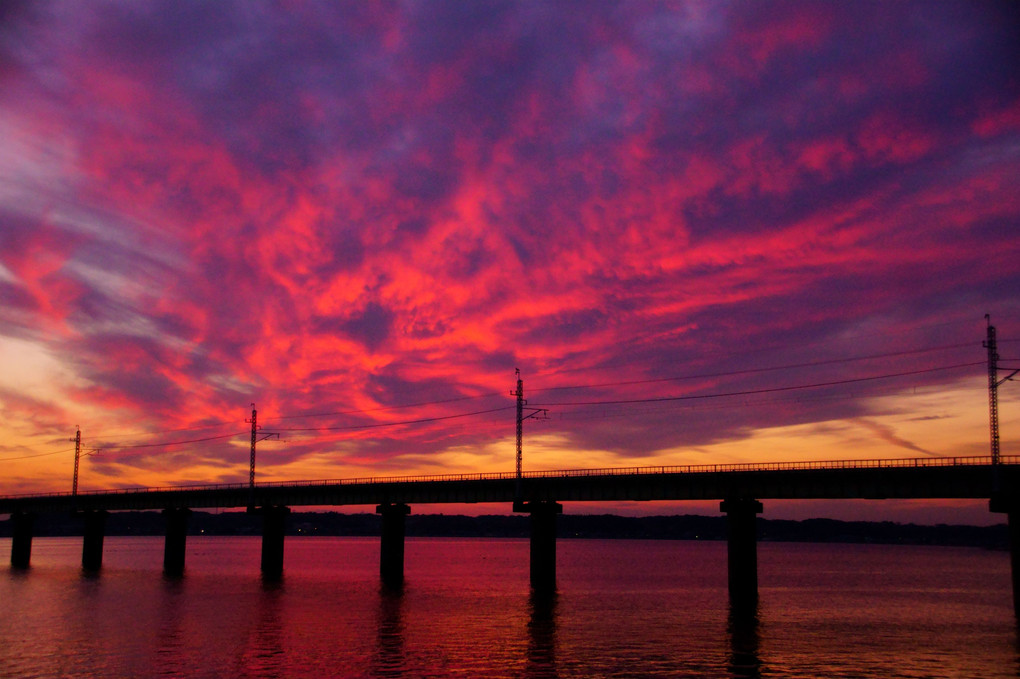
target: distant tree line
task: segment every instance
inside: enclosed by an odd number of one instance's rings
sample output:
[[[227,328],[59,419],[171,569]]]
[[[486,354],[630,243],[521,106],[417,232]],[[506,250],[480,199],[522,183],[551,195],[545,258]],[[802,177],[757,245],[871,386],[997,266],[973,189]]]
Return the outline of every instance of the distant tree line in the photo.
[[[824,542],[963,546],[1004,549],[1008,546],[1007,525],[984,526],[903,524],[891,522],[851,522],[828,519],[778,520],[758,518],[758,534],[762,541]],[[612,515],[581,515],[563,514],[558,521],[559,538],[616,539],[720,540],[726,539],[726,518],[722,516],[681,515],[671,516],[627,517]],[[433,514],[413,514],[407,517],[406,530],[407,537],[463,537],[526,538],[529,534],[529,517],[525,515],[495,515],[473,516]],[[288,519],[288,534],[308,536],[378,536],[380,531],[380,518],[374,514],[346,514],[334,512],[293,512]],[[261,535],[261,517],[243,512],[214,513],[195,511],[189,521],[189,535]],[[108,518],[106,534],[113,536],[157,536],[165,534],[164,519],[158,511],[143,512],[112,512]],[[37,518],[34,534],[40,537],[82,535],[82,520],[72,515],[44,514]],[[0,520],[0,537],[11,537],[10,519]]]

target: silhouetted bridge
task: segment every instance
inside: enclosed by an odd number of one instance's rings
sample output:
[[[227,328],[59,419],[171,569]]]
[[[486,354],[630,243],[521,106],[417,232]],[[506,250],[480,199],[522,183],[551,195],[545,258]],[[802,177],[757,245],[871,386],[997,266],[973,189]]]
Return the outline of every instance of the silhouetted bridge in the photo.
[[[193,508],[246,508],[263,516],[262,571],[268,578],[282,574],[285,525],[290,506],[375,505],[382,518],[380,570],[384,580],[394,585],[403,580],[404,520],[412,504],[445,503],[513,503],[514,510],[531,514],[531,584],[537,589],[555,588],[555,518],[564,502],[719,500],[729,523],[729,582],[731,598],[737,604],[757,601],[756,514],[762,511],[761,499],[864,499],[989,498],[992,510],[1009,516],[1015,606],[1020,612],[1020,456],[1002,456],[998,465],[988,457],[964,457],[618,468],[515,473],[494,473],[366,478],[295,482],[144,488],[0,497],[0,512],[13,518],[12,566],[29,566],[34,519],[40,513],[77,512],[84,518],[83,568],[96,571],[101,565],[105,518],[108,511],[163,509],[167,522],[164,568],[169,575],[183,573],[188,515]]]

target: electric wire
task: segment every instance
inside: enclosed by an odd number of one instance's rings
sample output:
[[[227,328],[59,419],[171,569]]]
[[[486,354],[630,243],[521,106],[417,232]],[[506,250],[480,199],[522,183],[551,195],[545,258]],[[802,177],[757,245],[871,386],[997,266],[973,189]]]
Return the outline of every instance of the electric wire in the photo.
[[[648,415],[686,413],[692,414],[715,411],[796,404],[806,407],[843,401],[857,400],[861,396],[850,392],[837,392],[817,394],[788,392],[778,395],[766,394],[728,400],[704,400],[681,403],[669,402],[656,402],[628,404],[626,409],[608,408],[599,409],[580,406],[573,408],[556,409],[550,412],[549,419],[561,420],[643,416]],[[868,397],[902,394],[902,388],[887,384],[868,389]]]
[[[885,338],[916,333],[922,331],[930,331],[941,328],[952,327],[959,327],[959,321],[946,321],[946,322],[917,325],[908,330],[877,332],[860,332],[843,336],[844,341],[865,338]],[[707,358],[730,359],[740,357],[757,356],[769,351],[785,348],[789,343],[781,341],[750,350],[737,352],[715,352],[702,355]],[[563,368],[543,373],[546,377],[550,376],[592,370],[590,366],[580,368]],[[832,343],[830,339],[818,339],[809,341],[802,346],[818,346]],[[622,362],[618,359],[602,365],[603,368],[620,367]],[[1020,342],[1020,339],[999,339],[999,343],[1008,342]],[[959,346],[970,346],[974,342],[969,342]]]
[[[202,425],[145,432],[139,431],[126,433],[112,434],[104,434],[101,430],[98,434],[93,431],[88,432],[91,438],[111,439],[124,438],[129,438],[142,436],[168,434],[191,431],[197,431],[220,428],[237,422],[225,420],[214,424]]]
[[[117,450],[136,449],[160,447],[165,447],[218,440],[230,438],[248,434],[243,431],[233,433],[210,437],[180,441],[161,442],[153,443],[109,446],[103,445],[88,448],[90,451],[98,453],[104,452],[110,450]]]
[[[21,456],[0,458],[0,462],[6,461],[26,459],[48,456],[60,454],[73,453],[75,449],[65,449],[65,450],[34,454]]]
[[[984,362],[971,362],[962,364],[880,375],[829,381],[808,384],[704,394],[644,398],[638,399],[621,399],[590,401],[581,401],[546,403],[529,403],[530,406],[552,407],[563,406],[609,405],[691,400],[782,392],[803,389],[817,388],[885,379],[929,373],[966,367],[971,367],[984,364]]]
[[[810,362],[769,367],[671,377],[624,381],[582,385],[567,385],[535,388],[529,389],[529,393],[533,393],[557,390],[568,390],[605,387],[610,386],[622,386],[708,378],[734,376],[770,372],[791,369],[852,362],[882,358],[899,357],[949,349],[973,346],[974,342],[969,342],[922,349],[887,353]]]
[[[357,425],[322,427],[294,428],[273,428],[279,432],[306,432],[339,431],[369,429],[440,421],[474,416],[509,410],[516,407],[508,405],[502,407],[478,411],[441,416],[392,422]]]
[[[279,415],[265,418],[269,421],[346,415],[385,411],[433,405],[437,405],[497,396],[501,396],[503,392],[491,392],[483,394],[407,404],[399,405],[385,406],[363,409],[305,414]]]
[[[509,410],[515,407],[509,406],[472,412],[392,422],[331,427],[287,428],[273,428],[280,432],[308,432],[347,431],[380,428],[432,422],[475,416]],[[173,446],[227,439],[248,434],[242,431],[222,435],[177,441],[158,442],[139,444],[89,446],[89,454],[100,454],[107,451],[132,450],[150,448],[163,448]],[[32,457],[57,454],[64,451],[51,452],[30,456],[3,458],[0,462],[7,459],[14,460]]]
[[[491,392],[483,394],[446,399],[372,408],[316,413],[268,416],[263,416],[262,420],[263,424],[280,420],[360,414],[433,405],[438,405],[468,400],[472,400],[503,395],[502,392]],[[138,432],[107,435],[90,433],[91,438],[101,438],[105,439],[133,437],[190,431],[197,431],[221,427],[235,423],[235,420],[224,420],[214,424],[165,430],[150,432]]]

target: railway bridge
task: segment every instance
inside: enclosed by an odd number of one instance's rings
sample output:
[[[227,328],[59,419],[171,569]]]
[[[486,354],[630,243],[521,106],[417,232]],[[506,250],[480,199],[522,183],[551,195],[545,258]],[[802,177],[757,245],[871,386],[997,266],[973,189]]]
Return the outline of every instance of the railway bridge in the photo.
[[[516,473],[487,473],[124,489],[0,497],[0,515],[10,514],[13,525],[11,564],[17,568],[29,567],[35,517],[43,513],[75,513],[83,517],[83,569],[100,569],[107,513],[122,510],[162,510],[166,520],[164,571],[173,576],[184,572],[188,515],[195,508],[244,508],[262,516],[261,570],[267,578],[279,577],[283,571],[286,519],[292,506],[374,506],[381,519],[380,574],[387,584],[400,585],[404,570],[404,523],[412,504],[507,503],[516,511],[531,514],[530,575],[533,589],[554,590],[556,577],[556,518],[565,502],[717,500],[728,519],[728,579],[731,602],[738,607],[757,603],[756,515],[763,511],[763,501],[778,499],[906,499],[973,498],[989,499],[991,511],[1006,514],[1009,526],[1014,608],[1020,618],[1020,456],[1001,456],[997,461],[990,457],[956,457],[586,469]]]

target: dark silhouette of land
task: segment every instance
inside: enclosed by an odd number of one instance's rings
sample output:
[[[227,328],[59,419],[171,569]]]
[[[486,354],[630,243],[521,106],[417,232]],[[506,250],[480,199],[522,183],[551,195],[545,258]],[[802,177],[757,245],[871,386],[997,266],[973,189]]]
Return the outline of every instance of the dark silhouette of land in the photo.
[[[1008,548],[1007,526],[1003,524],[988,526],[902,524],[891,522],[850,522],[827,519],[791,520],[774,520],[758,518],[758,539],[765,541],[895,544],[962,546],[1002,549]],[[558,518],[558,538],[621,539],[726,540],[726,517],[694,515],[629,517],[610,515],[564,515]],[[472,537],[527,538],[529,534],[529,517],[521,515],[495,515],[473,516],[433,514],[412,514],[405,519],[407,537]],[[376,514],[346,514],[335,512],[293,512],[288,519],[287,534],[298,536],[380,536],[381,519]],[[193,535],[261,535],[261,520],[243,512],[214,513],[194,511],[188,522],[188,534]],[[106,536],[162,536],[165,532],[165,518],[158,512],[111,512],[106,525]],[[36,537],[82,535],[81,518],[64,514],[41,514],[35,522]],[[0,537],[11,537],[10,519],[0,520]]]

